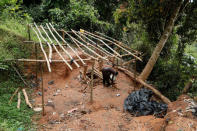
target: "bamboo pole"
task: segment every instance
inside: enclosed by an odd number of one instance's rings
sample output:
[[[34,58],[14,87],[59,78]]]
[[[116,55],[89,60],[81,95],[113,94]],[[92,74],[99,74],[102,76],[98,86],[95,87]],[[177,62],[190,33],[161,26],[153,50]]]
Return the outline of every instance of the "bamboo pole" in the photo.
[[[26,89],[22,89],[22,91],[24,95],[26,103],[31,109],[32,107],[31,102],[30,104],[26,91],[24,90]]]
[[[52,47],[51,46],[46,39],[45,39],[40,31],[40,30],[37,26],[35,22],[34,24],[41,37],[47,44],[49,48],[49,61],[51,64],[52,54]]]
[[[66,53],[71,60],[73,60],[74,64],[78,67],[81,67],[79,65],[67,51],[66,49],[65,51],[65,49],[60,43],[56,37],[55,37],[48,24],[46,22],[47,27],[48,27],[51,34],[55,40],[59,45],[62,50]]]
[[[93,103],[93,83],[94,79],[93,78],[94,72],[95,60],[94,61],[92,66],[91,79],[91,90],[90,99],[90,103]]]
[[[50,73],[51,71],[50,63],[48,59],[45,51],[41,42],[41,40],[37,32],[36,33],[36,29],[35,31],[34,29],[31,25],[31,27],[36,34],[38,39],[39,39],[41,49],[44,55],[47,62],[47,66]]]
[[[99,61],[99,71],[101,71],[103,67],[103,60],[101,58]]]
[[[73,69],[71,65],[67,62],[61,54],[57,49],[55,45],[53,44],[52,44],[53,46],[53,47],[58,54],[61,58],[66,64],[70,69],[71,71]],[[44,31],[50,42],[53,43],[51,39],[48,34],[43,27],[42,25],[41,27],[43,31]]]
[[[42,114],[44,117],[45,113],[44,100],[44,91],[43,78],[43,70],[42,63],[40,63],[41,73],[42,82],[41,80],[42,86]]]
[[[98,38],[98,39],[102,39],[112,43],[120,48],[126,52],[129,53],[134,57],[141,61],[142,61],[142,59],[132,53],[124,48],[118,44],[114,42],[104,38],[100,36],[94,34],[87,31],[84,32],[88,34],[89,34]],[[115,52],[114,51],[114,53],[115,53]],[[116,52],[116,54],[117,54],[117,53]],[[119,54],[119,56],[120,56],[120,55]]]
[[[132,72],[131,72],[123,68],[119,67],[117,67],[118,69],[122,71],[129,76],[134,80],[135,80],[139,83],[153,91],[155,95],[157,95],[160,99],[161,97],[161,100],[167,104],[171,103],[171,102],[168,98],[164,96],[156,89],[152,86],[148,84],[141,79],[137,77],[136,79],[135,76]]]
[[[13,61],[26,62],[48,62],[46,60],[42,60],[30,59],[7,59],[3,61]],[[62,60],[52,60],[52,62],[65,62]],[[88,58],[87,59],[83,59],[83,61],[88,61],[92,59]],[[76,59],[76,61],[81,61],[78,59]],[[65,60],[68,62],[70,62],[70,60]]]
[[[30,28],[29,23],[27,26],[28,38],[29,42],[31,39]]]
[[[34,44],[35,48],[36,61],[36,84],[38,84],[38,66],[37,59],[38,59],[37,56],[38,58],[37,49],[37,44]]]
[[[66,32],[64,31],[70,38],[78,43],[83,46],[94,54],[103,59],[107,60],[107,59],[98,54],[93,50],[88,47],[76,39]]]
[[[81,61],[84,65],[85,63],[81,58],[77,52],[66,42],[64,38],[62,38],[51,24],[50,24],[52,28],[55,32],[60,38],[60,40],[61,38],[63,42],[67,44],[67,45],[73,52]],[[62,31],[63,33],[64,34],[64,31]],[[64,35],[64,36],[65,36],[66,35]]]
[[[23,78],[17,69],[12,65],[13,68],[20,78],[26,86],[30,88],[30,87]]]
[[[84,66],[83,78],[86,83],[86,76],[88,65],[86,63]]]
[[[12,100],[14,97],[18,92],[20,88],[17,88],[11,97],[9,101],[9,104],[11,104]]]
[[[20,109],[21,98],[20,97],[20,92],[18,92],[18,97],[17,108]]]
[[[90,39],[84,35],[79,31],[77,33],[79,34],[83,37],[88,40],[92,43],[95,44],[93,45],[98,47],[109,55],[115,55],[109,52],[101,46],[93,41],[93,40]],[[76,31],[75,30],[75,32],[76,32]]]
[[[89,45],[103,53],[107,56],[110,55],[108,54],[104,51],[93,45],[87,42],[80,36],[73,30],[74,34],[85,43],[88,45]],[[98,53],[98,52],[97,51],[97,53]]]
[[[128,47],[128,46],[117,40],[112,38],[112,37],[107,36],[102,33],[98,32],[94,32],[96,33],[103,36],[104,37],[105,37],[112,40],[121,46],[127,49],[135,52],[135,53],[139,54],[141,53],[133,49]]]
[[[93,34],[92,36],[90,32],[90,34],[85,31],[84,34],[89,36],[90,37],[91,37],[101,42],[102,43],[114,53],[118,56],[120,57],[121,55],[113,49],[107,44],[102,40],[93,36]]]

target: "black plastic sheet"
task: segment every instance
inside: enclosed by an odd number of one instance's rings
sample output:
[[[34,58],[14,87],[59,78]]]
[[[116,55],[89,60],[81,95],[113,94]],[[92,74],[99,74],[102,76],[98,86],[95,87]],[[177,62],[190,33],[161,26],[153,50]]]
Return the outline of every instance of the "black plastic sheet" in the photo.
[[[152,101],[150,100],[153,94],[154,93],[150,90],[146,89],[140,89],[140,90],[133,92],[125,99],[124,104],[124,110],[125,110],[136,116],[143,116],[150,115],[154,115],[158,117],[163,117],[166,113],[168,107],[167,104],[161,103],[155,102],[157,101]]]

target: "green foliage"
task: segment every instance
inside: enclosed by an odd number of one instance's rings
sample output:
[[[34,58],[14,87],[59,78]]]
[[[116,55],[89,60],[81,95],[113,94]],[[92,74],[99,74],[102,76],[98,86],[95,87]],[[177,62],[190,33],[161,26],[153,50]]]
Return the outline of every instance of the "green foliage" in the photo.
[[[14,92],[16,88],[20,85],[18,81],[18,79],[11,77],[10,77],[8,81],[1,82],[0,85],[0,97],[1,95],[0,104],[0,130],[15,130],[19,129],[28,130],[31,128],[33,128],[33,126],[31,123],[31,116],[33,115],[33,111],[30,110],[25,103],[24,97],[23,97],[21,93],[21,99],[22,101],[20,109],[18,109],[16,108],[17,104],[17,97],[15,96],[11,105],[8,104],[8,102],[11,96]]]

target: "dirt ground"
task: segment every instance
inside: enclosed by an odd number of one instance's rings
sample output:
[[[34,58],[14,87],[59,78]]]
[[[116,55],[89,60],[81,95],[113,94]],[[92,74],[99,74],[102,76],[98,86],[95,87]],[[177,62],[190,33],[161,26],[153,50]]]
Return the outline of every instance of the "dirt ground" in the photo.
[[[90,131],[157,131],[166,130],[171,131],[176,130],[184,131],[197,130],[196,118],[184,116],[174,115],[169,115],[167,114],[165,118],[156,118],[153,116],[149,116],[133,117],[128,113],[123,111],[123,102],[130,92],[134,90],[133,83],[130,78],[120,71],[116,81],[117,85],[117,88],[108,88],[102,86],[102,81],[98,82],[94,87],[93,92],[93,104],[90,103],[90,89],[87,87],[84,91],[83,89],[88,85],[84,84],[81,84],[79,76],[79,71],[84,69],[83,67],[79,68],[75,68],[71,73],[64,63],[52,63],[52,71],[50,74],[45,66],[44,71],[43,78],[44,86],[44,90],[45,112],[45,116],[41,116],[42,112],[37,112],[33,118],[33,119],[39,126],[38,130],[55,131],[81,131],[85,130]],[[35,88],[32,96],[34,108],[41,107],[42,99],[41,88]],[[175,108],[187,108],[179,103],[178,103]],[[169,114],[175,110],[170,104]],[[58,58],[57,53],[52,57]],[[88,68],[91,68],[90,63]]]

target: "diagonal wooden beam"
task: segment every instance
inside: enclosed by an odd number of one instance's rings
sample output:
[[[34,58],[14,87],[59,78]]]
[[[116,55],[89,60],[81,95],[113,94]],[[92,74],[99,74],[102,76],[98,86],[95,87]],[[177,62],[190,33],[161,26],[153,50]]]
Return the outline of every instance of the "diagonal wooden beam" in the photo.
[[[46,53],[44,49],[40,38],[38,34],[35,29],[34,29],[32,25],[30,25],[33,30],[37,36],[38,40],[39,38],[39,43],[42,51],[47,62],[47,66],[50,73],[51,71],[50,63],[47,57]]]
[[[67,62],[61,54],[57,49],[55,45],[53,43],[51,39],[46,31],[43,27],[42,25],[41,27],[42,29],[45,33],[49,40],[53,46],[53,47],[60,57],[70,69],[71,71],[73,69],[71,65]]]
[[[78,43],[83,46],[97,56],[103,59],[108,60],[97,53],[93,50],[88,47],[89,46],[84,45],[84,44],[73,37],[65,31],[63,30],[69,37]]]
[[[47,44],[49,48],[49,61],[51,64],[52,54],[52,47],[51,46],[46,39],[45,39],[40,31],[40,30],[36,24],[35,22],[34,24],[41,37]]]
[[[65,49],[60,43],[54,35],[50,28],[48,24],[46,23],[47,26],[51,34],[58,44],[63,51],[68,55],[71,60],[73,60],[73,61],[77,67],[81,67],[79,65],[73,58]]]
[[[67,44],[67,45],[74,53],[81,61],[83,64],[87,64],[82,60],[84,59],[81,59],[81,58],[77,52],[63,39],[52,25],[53,24],[49,23],[52,28],[57,35],[61,38],[63,42]]]

